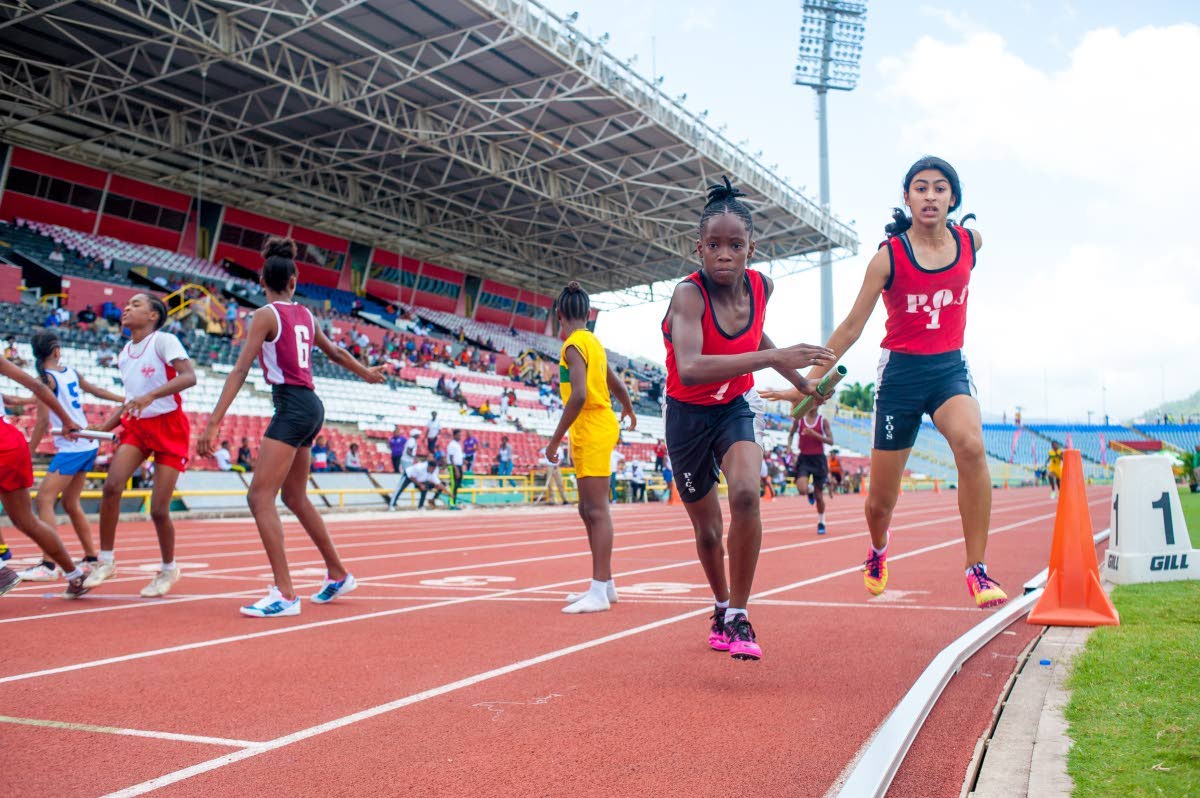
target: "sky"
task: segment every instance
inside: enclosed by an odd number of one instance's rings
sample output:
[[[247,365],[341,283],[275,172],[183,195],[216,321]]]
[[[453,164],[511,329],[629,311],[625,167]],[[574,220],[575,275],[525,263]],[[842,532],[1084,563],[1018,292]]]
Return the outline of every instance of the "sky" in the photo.
[[[1021,407],[1026,419],[1130,419],[1166,400],[1182,398],[1200,388],[1200,238],[1188,232],[1197,223],[1200,111],[1200,11],[1195,3],[1111,0],[924,3],[871,0],[868,9],[861,78],[856,90],[829,94],[831,209],[859,233],[859,254],[834,263],[834,324],[848,312],[893,206],[901,204],[901,183],[909,165],[927,152],[948,159],[963,180],[963,212],[973,212],[986,241],[972,279],[965,349],[986,418],[999,418]],[[662,89],[719,126],[789,181],[815,199],[818,182],[816,105],[813,90],[791,84],[801,19],[801,0],[759,0],[749,4],[708,0],[541,0],[558,15],[579,11],[577,27],[594,38],[609,32],[608,50],[622,59],[636,55],[636,71],[664,76]],[[816,270],[778,279],[765,328],[777,345],[820,342],[820,280]],[[657,329],[665,303],[602,312],[595,331],[609,348],[663,362]],[[843,357],[851,381],[874,381],[885,317],[880,302],[858,343]],[[785,384],[773,371],[756,375],[759,387]]]

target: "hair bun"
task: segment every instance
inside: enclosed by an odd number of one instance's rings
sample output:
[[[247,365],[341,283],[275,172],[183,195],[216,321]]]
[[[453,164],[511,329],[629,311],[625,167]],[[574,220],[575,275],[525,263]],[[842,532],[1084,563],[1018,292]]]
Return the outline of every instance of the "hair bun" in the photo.
[[[723,185],[719,184],[713,185],[708,188],[707,195],[709,204],[729,199],[746,196],[745,193],[733,187],[728,177],[722,175]]]
[[[577,281],[571,281],[566,284],[565,290],[570,293],[578,292],[582,290],[580,283]]]
[[[297,248],[295,243],[292,239],[272,237],[267,240],[263,250],[263,258],[281,257],[294,260],[297,253]]]

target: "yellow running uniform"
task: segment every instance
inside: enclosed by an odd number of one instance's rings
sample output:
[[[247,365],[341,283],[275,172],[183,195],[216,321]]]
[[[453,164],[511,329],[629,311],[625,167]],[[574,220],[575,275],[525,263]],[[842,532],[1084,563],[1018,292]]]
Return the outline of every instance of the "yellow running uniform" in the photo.
[[[610,456],[619,439],[619,422],[611,407],[611,397],[607,382],[607,357],[604,349],[595,335],[586,329],[578,329],[565,340],[560,353],[560,393],[564,404],[570,399],[572,390],[566,352],[568,348],[574,347],[586,363],[586,395],[583,407],[569,431],[569,440],[577,477],[609,477],[611,473]]]
[[[1055,475],[1056,477],[1061,478],[1062,473],[1063,451],[1051,449],[1048,454],[1047,468],[1049,472]]]

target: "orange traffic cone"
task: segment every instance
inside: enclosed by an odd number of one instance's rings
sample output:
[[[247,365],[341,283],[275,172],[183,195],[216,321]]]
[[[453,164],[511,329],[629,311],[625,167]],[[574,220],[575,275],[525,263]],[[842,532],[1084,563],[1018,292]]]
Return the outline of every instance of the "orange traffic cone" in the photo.
[[[940,493],[939,480],[935,479],[933,483],[933,492],[936,494]]]
[[[1054,626],[1082,626],[1119,625],[1119,615],[1101,586],[1084,483],[1080,451],[1068,448],[1064,453],[1062,481],[1053,535],[1048,581],[1043,594],[1027,619],[1027,623]]]
[[[764,502],[768,502],[773,501],[774,497],[773,489],[770,481],[768,480],[765,484],[765,489],[761,501]]]
[[[669,485],[669,494],[668,505],[678,505],[683,503],[678,493],[674,479],[671,479]]]

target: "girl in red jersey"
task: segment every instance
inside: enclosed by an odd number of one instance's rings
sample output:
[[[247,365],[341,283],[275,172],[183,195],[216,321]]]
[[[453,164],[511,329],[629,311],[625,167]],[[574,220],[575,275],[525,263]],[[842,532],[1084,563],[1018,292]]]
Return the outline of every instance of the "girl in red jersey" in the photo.
[[[40,548],[63,572],[68,583],[64,598],[75,599],[89,590],[85,585],[86,571],[74,563],[54,528],[37,517],[34,513],[29,491],[34,483],[30,445],[18,429],[0,417],[0,504],[14,526],[33,540]],[[33,392],[34,396],[62,420],[63,437],[70,441],[75,439],[74,433],[80,429],[59,402],[54,392],[45,385],[27,374],[4,357],[0,357],[0,376],[7,377]],[[0,596],[20,584],[21,577],[6,565],[0,565]]]
[[[180,393],[196,384],[195,372],[189,356],[176,336],[161,330],[168,316],[166,305],[157,297],[142,292],[131,297],[122,312],[121,323],[132,335],[117,359],[126,394],[124,403],[99,429],[110,431],[121,425],[120,443],[109,466],[100,508],[100,558],[87,580],[88,588],[97,586],[116,574],[114,552],[116,527],[120,516],[121,500],[128,480],[148,458],[154,457],[155,475],[150,507],[163,562],[153,580],[139,592],[144,597],[164,597],[180,577],[175,562],[175,530],[169,511],[178,476],[185,470],[189,452],[190,424],[182,408]]]
[[[966,581],[970,593],[980,608],[999,606],[1008,599],[998,583],[989,577],[984,563],[991,507],[991,483],[982,436],[981,413],[963,349],[969,279],[983,241],[980,233],[946,221],[948,214],[961,206],[962,193],[957,172],[943,159],[927,156],[913,164],[903,181],[904,201],[912,217],[896,208],[893,223],[886,226],[887,238],[870,261],[861,290],[848,316],[837,328],[826,345],[840,357],[858,339],[881,294],[887,311],[886,333],[877,377],[874,440],[870,467],[871,483],[865,510],[872,543],[864,571],[865,588],[876,596],[884,591],[888,576],[886,560],[890,524],[908,455],[916,439],[923,414],[929,414],[954,453],[959,476],[958,500],[966,547]],[[810,381],[821,378],[829,367],[821,364],[807,374]],[[799,400],[797,393],[786,391],[763,396]]]
[[[281,494],[284,504],[294,513],[326,562],[327,574],[320,591],[312,596],[313,603],[325,603],[356,588],[355,579],[345,570],[323,520],[307,496],[312,444],[324,422],[324,406],[313,390],[311,354],[314,343],[330,360],[371,383],[382,383],[385,379],[379,371],[362,365],[345,350],[331,343],[316,324],[308,307],[292,302],[297,283],[296,246],[292,240],[271,238],[264,248],[264,265],[259,279],[270,303],[254,313],[245,344],[199,440],[198,451],[202,456],[211,455],[223,418],[247,377],[256,356],[271,386],[275,413],[266,431],[247,498],[275,578],[265,597],[239,610],[250,617],[282,617],[300,615],[300,606],[287,565],[282,523],[275,506],[276,496]]]
[[[763,331],[766,304],[774,287],[768,277],[745,266],[754,251],[752,216],[726,177],[723,185],[712,187],[700,219],[697,251],[703,267],[676,286],[661,328],[666,346],[667,396],[664,412],[666,443],[676,485],[695,529],[699,559],[712,589],[716,605],[708,641],[711,649],[729,652],[734,658],[757,660],[763,655],[748,619],[747,608],[760,546],[759,480],[763,451],[756,427],[756,416],[746,396],[757,402],[752,372],[772,367],[796,387],[797,392],[819,399],[814,388],[795,369],[811,365],[833,365],[832,355],[827,349],[802,344],[778,350]],[[727,477],[730,511],[728,580],[726,576],[722,538],[723,519],[716,488],[721,471]]]

